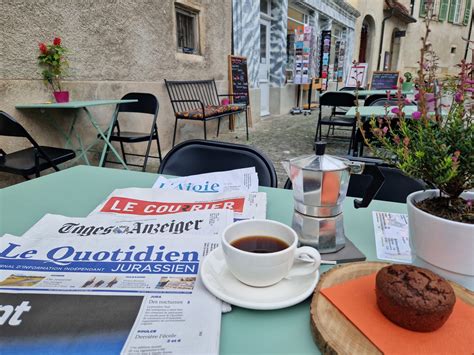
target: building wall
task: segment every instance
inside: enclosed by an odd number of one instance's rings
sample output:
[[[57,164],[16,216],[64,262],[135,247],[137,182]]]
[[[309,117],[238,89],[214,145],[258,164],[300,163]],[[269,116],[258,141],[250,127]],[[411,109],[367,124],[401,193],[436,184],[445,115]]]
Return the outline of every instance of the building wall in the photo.
[[[414,6],[413,16],[418,22],[407,24],[395,17],[393,17],[386,21],[380,61],[380,70],[383,70],[384,56],[384,51],[390,51],[392,32],[395,28],[402,30],[406,30],[406,36],[400,39],[400,52],[399,59],[397,63],[397,69],[402,74],[407,71],[416,74],[419,51],[421,44],[420,38],[424,33],[424,19],[419,16],[420,4],[420,0],[416,0]],[[439,61],[440,73],[445,74],[456,74],[457,70],[455,66],[464,56],[466,43],[461,37],[468,37],[469,26],[458,24],[453,24],[447,21],[441,22],[435,20],[432,22],[429,40],[440,58]],[[361,0],[347,0],[350,4],[360,11],[361,15],[356,22],[354,60],[358,60],[362,24],[367,15],[372,18],[374,27],[371,36],[371,45],[370,56],[368,60],[369,66],[369,75],[372,71],[377,70],[378,53],[379,53],[382,22],[387,13],[383,11],[385,1]],[[410,10],[410,0],[400,0],[399,2]],[[456,53],[452,54],[450,53],[452,45],[456,47]]]
[[[170,148],[174,123],[174,116],[164,84],[163,79],[179,80],[192,79],[216,79],[220,93],[228,92],[228,72],[227,57],[231,52],[232,13],[230,1],[193,0],[175,1],[199,11],[200,45],[200,55],[177,53],[174,0],[84,0],[28,1],[0,1],[0,13],[7,14],[0,23],[0,48],[0,109],[13,115],[32,135],[40,144],[62,146],[65,142],[54,126],[67,128],[74,114],[78,114],[78,125],[87,143],[95,139],[96,133],[80,112],[67,111],[57,112],[41,112],[34,110],[16,110],[15,105],[20,103],[52,101],[51,91],[42,84],[37,64],[38,42],[51,42],[55,36],[60,36],[69,50],[70,74],[64,83],[65,89],[70,90],[71,100],[85,100],[119,98],[128,92],[135,91],[151,92],[157,96],[160,103],[158,123],[162,148],[165,152]],[[178,140],[203,137],[202,123],[185,122],[178,130]],[[104,106],[90,109],[99,119],[102,126],[106,126],[114,110],[113,106]],[[7,152],[21,148],[16,140],[0,137],[0,147]],[[144,122],[133,122],[133,129],[147,131],[149,124]],[[49,124],[47,116],[54,116],[58,119],[54,125]],[[214,133],[215,125],[209,125],[208,130],[210,137]],[[7,179],[7,175],[0,175],[0,181]],[[135,149],[144,151],[144,146]]]

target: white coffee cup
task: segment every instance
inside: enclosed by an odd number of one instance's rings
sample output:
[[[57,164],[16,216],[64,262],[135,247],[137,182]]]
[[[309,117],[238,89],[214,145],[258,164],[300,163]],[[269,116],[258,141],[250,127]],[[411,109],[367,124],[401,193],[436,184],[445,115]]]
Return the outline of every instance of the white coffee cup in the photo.
[[[296,232],[285,224],[270,220],[261,220],[253,219],[234,223],[226,228],[223,233],[222,240],[222,246],[226,262],[229,269],[236,278],[247,285],[258,287],[263,287],[272,285],[277,283],[284,278],[289,278],[311,274],[319,268],[321,261],[320,253],[316,249],[309,247],[303,247],[297,248],[298,238]],[[280,251],[268,253],[260,253],[245,251],[233,246],[232,243],[240,239],[252,236],[272,237],[279,239],[288,245],[288,247]]]

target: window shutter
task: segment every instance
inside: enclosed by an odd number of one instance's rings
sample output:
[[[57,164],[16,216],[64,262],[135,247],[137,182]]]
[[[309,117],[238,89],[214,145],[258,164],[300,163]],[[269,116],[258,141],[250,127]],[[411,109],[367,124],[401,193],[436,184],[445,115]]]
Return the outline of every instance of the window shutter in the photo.
[[[463,25],[468,25],[471,13],[471,0],[466,0],[465,7],[463,22]]]
[[[419,13],[419,17],[425,17],[426,15],[426,7],[425,0],[420,0],[420,6]]]
[[[441,22],[446,20],[448,11],[449,1],[450,0],[441,0],[438,19]],[[469,1],[471,0],[467,0]]]
[[[449,22],[454,23],[454,17],[457,4],[457,1],[460,1],[458,0],[451,0],[449,8],[448,21]]]

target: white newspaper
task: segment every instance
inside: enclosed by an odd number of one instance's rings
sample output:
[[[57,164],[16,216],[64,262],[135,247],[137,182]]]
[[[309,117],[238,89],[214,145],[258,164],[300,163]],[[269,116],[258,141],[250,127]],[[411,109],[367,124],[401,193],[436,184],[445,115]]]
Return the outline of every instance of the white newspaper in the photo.
[[[111,236],[122,237],[131,236],[158,237],[162,235],[174,235],[178,237],[185,235],[203,235],[214,238],[218,241],[223,230],[233,222],[233,211],[229,210],[205,210],[207,211],[187,212],[172,215],[150,216],[142,216],[107,214],[97,214],[84,218],[47,214],[26,232],[23,236],[30,236],[67,237],[71,236],[84,237],[94,237]]]
[[[258,192],[258,176],[254,167],[246,168],[220,172],[216,172],[168,179],[160,175],[152,187],[159,189],[172,189],[191,192],[202,193],[216,193],[239,192]]]
[[[411,249],[409,243],[408,220],[408,216],[404,214],[384,212],[372,211],[373,217],[376,251],[378,259],[406,263],[412,263]]]
[[[207,292],[197,276],[200,262],[217,245],[215,237],[187,234],[178,238],[174,235],[162,235],[157,239],[127,236],[118,238],[114,236],[102,236],[98,238],[59,237],[46,235],[35,237],[4,235],[0,240],[0,292],[19,294],[123,295],[145,295],[140,310],[122,351],[127,354],[160,353],[172,354],[195,353],[217,354],[219,345],[221,302]],[[119,315],[121,309],[110,309]],[[30,309],[25,306],[23,311]]]
[[[234,212],[234,220],[251,219],[266,219],[266,194],[261,192],[255,193],[234,192],[229,193],[202,194],[190,192],[170,190],[164,190],[149,188],[126,188],[114,190],[90,215],[104,213],[112,213],[122,215],[130,215],[153,216],[165,215],[206,210],[229,209]]]

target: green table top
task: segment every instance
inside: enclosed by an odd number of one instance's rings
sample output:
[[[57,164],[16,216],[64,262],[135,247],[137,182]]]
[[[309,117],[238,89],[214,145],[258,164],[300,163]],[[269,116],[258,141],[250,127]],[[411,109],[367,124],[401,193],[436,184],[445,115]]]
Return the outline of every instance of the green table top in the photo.
[[[397,93],[397,89],[383,90],[384,89],[380,90],[359,90],[358,94],[360,98],[364,98],[371,95],[386,95],[388,90],[391,96],[395,96]],[[409,95],[414,94],[414,90],[403,91],[402,89],[402,94],[405,95]],[[341,91],[330,91],[333,92],[347,92],[355,94],[355,90],[345,90]]]
[[[7,233],[21,235],[35,223],[46,213],[52,213],[70,216],[86,216],[116,188],[135,187],[151,187],[158,175],[154,174],[86,166],[75,167],[32,180],[0,190],[0,235]],[[314,354],[320,353],[311,336],[309,307],[310,299],[297,305],[282,310],[266,311],[256,311],[233,307],[233,311],[223,315],[221,333],[220,354]],[[365,254],[368,260],[376,260],[372,215],[373,210],[406,213],[406,205],[374,200],[367,209],[353,209],[353,198],[347,198],[344,205],[344,217],[345,233]],[[262,187],[261,191],[267,192],[267,217],[291,225],[293,206],[292,191]],[[330,267],[324,266],[321,271],[326,271]]]
[[[380,116],[384,116],[386,111],[385,106],[359,106],[358,110],[361,117]],[[413,112],[418,110],[417,106],[405,106],[403,109],[406,118],[410,118]],[[355,117],[356,111],[356,107],[351,107],[345,114],[345,116]],[[396,115],[391,112],[391,109],[398,106],[391,106],[387,108],[389,115],[394,116]]]
[[[113,105],[122,103],[126,103],[139,102],[135,99],[129,100],[115,100],[102,100],[80,101],[72,101],[64,103],[50,103],[46,102],[42,103],[35,103],[19,104],[15,106],[18,109],[51,109],[55,108],[62,109],[75,109],[93,106],[106,105]]]

